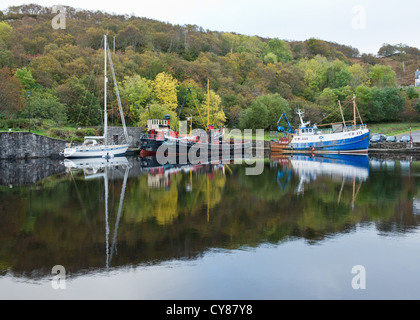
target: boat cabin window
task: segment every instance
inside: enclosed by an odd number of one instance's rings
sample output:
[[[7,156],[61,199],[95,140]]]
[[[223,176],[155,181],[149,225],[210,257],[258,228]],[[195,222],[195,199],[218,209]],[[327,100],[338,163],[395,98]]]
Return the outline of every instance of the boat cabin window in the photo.
[[[84,142],[84,146],[94,146],[98,145],[98,142],[95,140],[85,140]]]
[[[302,128],[301,131],[302,134],[314,134],[316,133],[316,129],[314,128]]]

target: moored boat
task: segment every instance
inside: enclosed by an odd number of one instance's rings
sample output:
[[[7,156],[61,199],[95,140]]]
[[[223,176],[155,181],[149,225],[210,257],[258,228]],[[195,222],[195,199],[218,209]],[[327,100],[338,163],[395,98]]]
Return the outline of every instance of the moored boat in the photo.
[[[344,121],[344,116],[342,123],[331,124],[333,128],[320,130],[317,125],[310,125],[310,122],[304,122],[303,118],[304,112],[300,110],[297,111],[300,121],[299,129],[295,130],[289,128],[285,137],[271,143],[271,148],[272,152],[279,152],[283,153],[294,152],[325,153],[339,153],[368,154],[370,131],[364,123],[356,125],[356,115],[350,126],[346,124],[349,122]],[[356,106],[354,100],[354,113],[356,114]],[[340,108],[341,111],[341,103]]]
[[[101,157],[106,158],[110,158],[124,155],[129,147],[129,144],[113,145],[108,145],[107,142],[108,134],[107,105],[107,84],[108,80],[107,75],[107,57],[109,60],[111,67],[113,79],[118,100],[118,104],[126,143],[128,142],[128,135],[121,103],[110,52],[107,43],[107,36],[104,34],[104,129],[104,136],[88,136],[84,137],[84,142],[82,146],[71,146],[71,144],[60,153],[67,158],[96,158]],[[98,143],[101,139],[104,143]]]

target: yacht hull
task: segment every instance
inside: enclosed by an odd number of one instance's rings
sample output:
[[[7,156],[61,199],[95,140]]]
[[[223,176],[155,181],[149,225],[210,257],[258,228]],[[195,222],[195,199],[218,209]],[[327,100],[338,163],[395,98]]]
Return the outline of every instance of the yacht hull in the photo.
[[[82,146],[80,147],[66,148],[63,153],[64,157],[69,158],[94,158],[109,157],[124,156],[129,146],[130,145],[112,145],[108,146],[96,146],[90,147]]]

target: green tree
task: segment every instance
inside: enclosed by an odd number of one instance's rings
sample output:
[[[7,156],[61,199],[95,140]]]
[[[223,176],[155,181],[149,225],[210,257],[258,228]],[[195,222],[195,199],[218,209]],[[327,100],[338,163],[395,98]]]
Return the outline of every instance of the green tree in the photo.
[[[119,42],[124,48],[127,47],[132,47],[135,51],[141,40],[141,32],[137,26],[131,24],[129,25],[128,25],[118,33],[118,36]]]
[[[140,106],[145,106],[148,104],[152,103],[153,95],[153,85],[152,81],[143,78],[139,75],[129,77],[125,77],[123,81],[120,86],[121,97],[125,99],[132,105],[138,104]]]
[[[28,90],[32,89],[35,84],[35,80],[32,75],[31,71],[26,68],[27,67],[22,67],[24,68],[18,69],[16,71],[16,73],[15,73],[21,84],[26,90]]]
[[[374,107],[375,108],[382,111],[382,119],[377,119],[379,120],[392,121],[399,120],[400,113],[403,111],[407,103],[406,99],[400,92],[397,88],[393,87],[384,87],[386,88],[376,90],[374,89],[372,98]]]
[[[278,62],[277,56],[274,53],[271,52],[267,53],[264,57],[264,63],[269,64],[274,64]]]
[[[266,129],[270,125],[269,112],[267,107],[263,103],[254,102],[250,107],[246,109],[241,112],[240,117],[239,124],[241,129],[254,129],[252,130],[261,129]]]
[[[268,43],[268,53],[273,53],[277,57],[277,61],[288,62],[292,60],[293,56],[289,45],[284,41],[276,38],[271,40]]]
[[[7,47],[1,40],[0,43],[0,68],[6,67],[7,66],[11,66],[13,61],[13,55],[11,51],[7,49]]]
[[[58,86],[55,90],[56,95],[61,103],[67,106],[67,111],[66,111],[69,123],[85,126],[90,125],[97,125],[101,123],[103,118],[101,105],[95,96],[84,84],[84,79],[79,79],[73,76],[64,83]]]
[[[370,108],[370,104],[372,100],[372,90],[369,86],[365,85],[359,85],[355,90],[356,100],[359,111],[364,121],[368,122],[371,121],[375,121]]]
[[[338,88],[343,87],[349,84],[352,76],[350,70],[349,72],[348,67],[343,61],[337,60],[336,60],[327,68],[326,73],[327,87],[334,89],[334,88]]]
[[[9,45],[12,38],[13,30],[13,29],[7,22],[1,21],[0,22],[0,42],[2,42],[6,45]]]
[[[324,57],[319,55],[314,58],[310,59],[303,59],[297,63],[297,67],[303,72],[304,76],[304,81],[307,89],[304,89],[303,96],[310,101],[314,101],[317,95],[324,90],[327,86],[327,70],[329,66],[328,60]]]
[[[284,112],[290,119],[291,115],[291,109],[287,100],[282,97],[278,94],[270,94],[268,95],[264,95],[257,98],[254,102],[254,104],[260,104],[266,107],[268,111],[268,116],[269,122],[268,126],[271,128],[275,127],[277,121]],[[267,127],[262,128],[266,129]]]
[[[401,94],[397,88],[391,87],[380,88],[376,87],[370,88],[362,85],[356,88],[355,92],[357,99],[357,103],[359,110],[360,110],[365,121],[371,122],[392,121],[399,120],[400,114],[404,109],[407,103],[406,99],[403,94]]]
[[[313,56],[320,55],[324,56],[325,57],[330,57],[332,52],[331,49],[328,44],[324,41],[317,39],[311,38],[306,41],[306,44],[310,52]]]
[[[322,92],[318,97],[316,101],[317,104],[323,107],[324,112],[332,112],[334,108],[335,108],[337,104],[338,98],[336,94],[333,89],[329,88],[325,88]]]
[[[356,63],[349,67],[349,72],[351,73],[350,86],[354,89],[359,86],[363,84],[368,84],[369,77],[367,71],[367,69],[361,64]]]
[[[62,78],[62,66],[52,55],[48,54],[49,55],[39,57],[32,61],[29,67],[29,69],[36,81],[45,87],[50,88],[54,85],[52,84],[59,82]]]
[[[389,86],[396,86],[396,73],[394,72],[390,66],[388,66],[377,64],[378,65],[371,66],[368,73],[370,81],[372,85],[372,86],[376,86],[382,88]]]
[[[58,124],[65,124],[67,121],[67,116],[66,112],[67,108],[64,104],[60,103],[58,98],[54,96],[51,92],[47,91],[40,90],[36,90],[32,92],[31,99],[31,117],[34,118],[44,119],[48,119],[52,120]]]
[[[416,89],[412,88],[408,88],[407,91],[407,96],[410,100],[417,99],[420,97],[420,95],[418,91]]]
[[[378,54],[378,56],[384,57],[388,57],[393,55],[397,53],[398,51],[397,47],[389,44],[385,44],[379,49]]]

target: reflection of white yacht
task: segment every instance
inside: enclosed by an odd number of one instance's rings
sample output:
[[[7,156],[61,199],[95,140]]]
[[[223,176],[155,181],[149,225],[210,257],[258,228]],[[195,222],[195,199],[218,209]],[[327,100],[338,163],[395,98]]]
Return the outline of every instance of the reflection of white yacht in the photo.
[[[64,164],[66,168],[71,169],[88,169],[97,170],[101,168],[121,165],[128,166],[129,164],[127,157],[115,157],[110,159],[100,158],[90,158],[68,159],[64,159]]]
[[[116,243],[119,223],[121,218],[122,210],[129,173],[131,166],[127,158],[125,157],[117,157],[106,160],[108,159],[100,158],[78,159],[64,159],[64,165],[68,168],[77,189],[76,183],[73,177],[72,171],[83,170],[85,176],[85,180],[100,179],[104,178],[104,194],[105,205],[106,241],[106,268],[109,268],[112,258],[116,250]],[[119,170],[121,169],[125,169],[123,182],[117,216],[115,224],[111,247],[109,241],[110,234],[109,217],[109,181],[110,177],[109,176],[110,172]],[[76,189],[78,194],[80,192]]]

